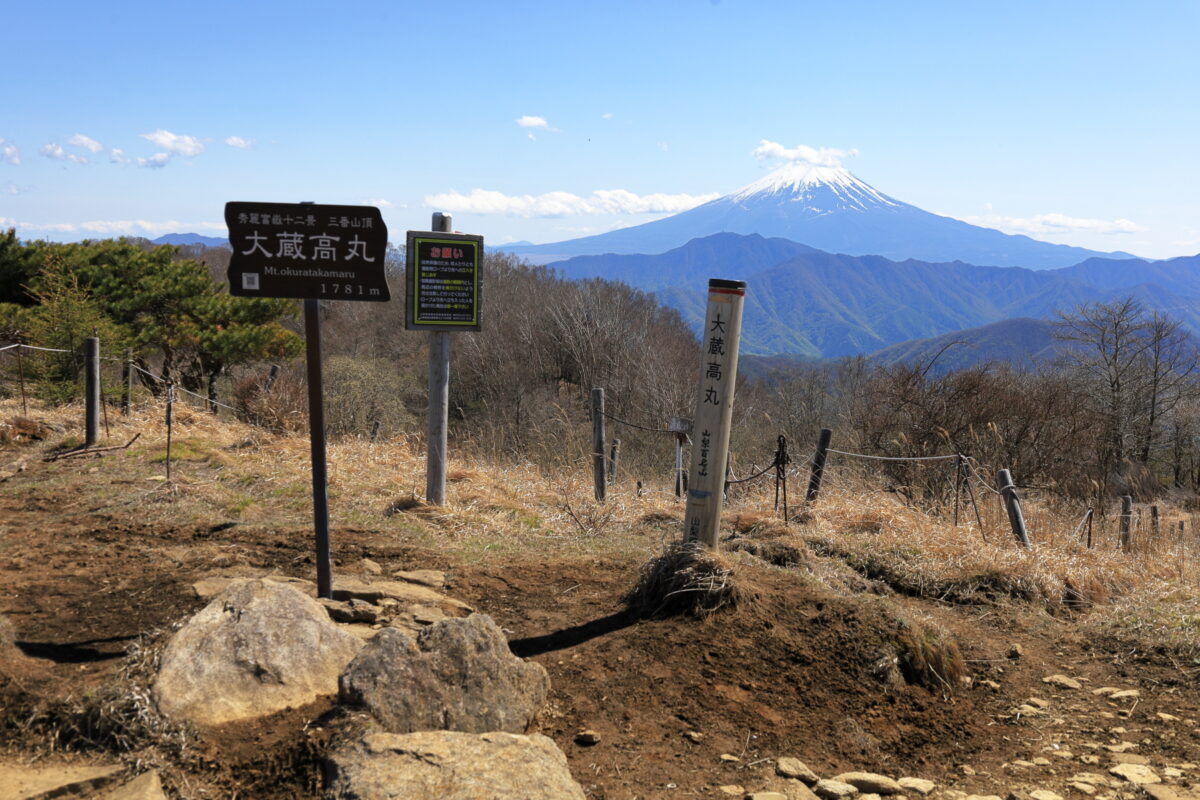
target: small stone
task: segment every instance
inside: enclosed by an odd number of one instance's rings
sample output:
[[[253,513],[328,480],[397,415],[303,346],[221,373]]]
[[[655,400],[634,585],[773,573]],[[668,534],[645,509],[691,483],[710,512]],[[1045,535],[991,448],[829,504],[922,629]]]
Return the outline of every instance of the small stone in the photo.
[[[1137,748],[1138,744],[1127,742],[1122,742],[1115,745],[1106,745],[1105,749],[1113,753],[1123,753],[1133,749]]]
[[[1032,800],[1063,800],[1063,798],[1058,794],[1052,791],[1043,789],[1030,791],[1029,795]]]
[[[1037,757],[1032,760],[1033,764],[1037,766],[1049,766],[1052,762],[1048,758],[1042,757]]]
[[[1060,750],[1058,751],[1054,751],[1050,754],[1053,756],[1065,760],[1070,760],[1074,758],[1073,752],[1069,750]]]
[[[1110,694],[1108,699],[1113,700],[1140,698],[1140,690],[1136,689],[1127,689]]]
[[[1176,779],[1183,777],[1183,772],[1179,769],[1172,767],[1167,767],[1163,769],[1163,773],[1166,777]]]
[[[987,679],[979,680],[979,684],[994,691],[998,691],[1001,687],[999,683],[995,681]]]
[[[1031,697],[1026,700],[1026,704],[1042,709],[1049,707],[1050,703],[1044,699],[1036,697]]]
[[[826,800],[840,800],[851,797],[858,794],[858,790],[855,786],[830,779],[821,779],[812,788],[815,793]]]
[[[1076,679],[1060,674],[1055,674],[1043,678],[1043,683],[1054,685],[1064,688],[1076,690],[1082,689],[1082,684]]]
[[[1095,766],[1100,764],[1101,760],[1097,755],[1082,755],[1079,760],[1083,763],[1089,765]]]
[[[1018,659],[1024,656],[1024,648],[1019,644],[1013,644],[1008,651],[1007,656],[1010,659]]]
[[[1111,757],[1113,764],[1136,764],[1149,765],[1149,759],[1145,756],[1131,753],[1121,753],[1115,754]]]
[[[745,795],[745,800],[788,800],[787,796],[783,793],[771,791],[765,791],[761,792],[753,792]]]
[[[965,764],[961,764],[958,768],[961,774],[968,776],[972,776],[977,774],[975,769],[969,765]]]
[[[1018,713],[1024,716],[1032,716],[1039,715],[1043,713],[1042,709],[1029,704],[1023,704],[1017,708],[1017,713]]]
[[[440,590],[444,588],[446,580],[444,572],[436,570],[421,570],[403,571],[404,570],[393,573],[393,577],[401,581],[422,585],[433,589]]]
[[[1158,712],[1156,715],[1159,719],[1165,722],[1172,722],[1179,721],[1180,718],[1171,714],[1163,712]]]
[[[996,795],[968,795],[964,800],[1003,800],[1000,796]]]
[[[687,731],[684,735],[685,737],[694,743],[698,743],[702,741],[705,735],[697,731]]]
[[[1073,781],[1067,784],[1071,788],[1079,792],[1089,796],[1095,795],[1097,790],[1095,786],[1081,781]]]
[[[722,762],[735,763],[740,761],[741,759],[737,756],[728,753],[724,753],[719,756],[719,758]]]
[[[780,757],[776,763],[776,773],[783,777],[797,779],[810,786],[818,782],[819,778],[805,763],[796,758],[790,757]]]
[[[1027,760],[1021,759],[1017,759],[1012,762],[1011,765],[1012,766],[1023,768],[1031,768],[1037,765],[1032,762]]]
[[[382,574],[383,570],[382,566],[373,560],[368,558],[363,558],[361,561],[361,566],[366,573],[377,576]]]
[[[901,777],[897,782],[903,789],[910,790],[921,795],[927,795],[931,793],[936,786],[935,782],[924,779],[912,777]]]
[[[1109,768],[1109,773],[1134,784],[1143,785],[1161,783],[1161,778],[1145,765],[1129,764],[1122,764]]]
[[[582,746],[592,746],[600,743],[600,735],[591,729],[580,731],[574,738],[575,744]]]
[[[741,797],[745,792],[744,788],[739,785],[723,785],[718,787],[718,790],[724,794],[730,796]]]
[[[902,793],[902,787],[892,778],[878,774],[865,772],[849,772],[834,776],[833,780],[851,785],[864,794],[890,795]]]
[[[413,605],[409,607],[409,612],[416,623],[423,626],[427,625],[431,625],[447,617],[439,608],[419,605]]]

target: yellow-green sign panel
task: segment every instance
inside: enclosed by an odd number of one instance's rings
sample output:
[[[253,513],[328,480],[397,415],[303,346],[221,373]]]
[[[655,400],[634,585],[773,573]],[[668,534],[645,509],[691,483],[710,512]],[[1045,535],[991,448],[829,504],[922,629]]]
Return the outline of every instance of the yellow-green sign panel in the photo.
[[[406,263],[408,293],[406,307],[406,328],[480,331],[481,270],[483,251],[483,236],[472,235],[409,231],[407,236]]]

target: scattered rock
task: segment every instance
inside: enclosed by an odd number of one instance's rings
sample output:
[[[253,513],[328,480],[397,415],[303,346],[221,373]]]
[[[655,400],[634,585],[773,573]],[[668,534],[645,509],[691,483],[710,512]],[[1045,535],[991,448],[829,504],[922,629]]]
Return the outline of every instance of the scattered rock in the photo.
[[[1060,674],[1055,674],[1042,678],[1043,683],[1054,685],[1064,688],[1076,690],[1082,689],[1082,684],[1076,679]]]
[[[368,574],[375,576],[381,575],[383,571],[382,566],[377,562],[369,558],[363,558],[360,563],[364,571]]]
[[[1109,773],[1132,783],[1141,785],[1161,783],[1161,779],[1148,766],[1133,764],[1120,764],[1109,768]]]
[[[867,794],[890,795],[902,793],[903,789],[898,782],[889,777],[878,774],[865,772],[847,772],[834,777],[833,780],[853,786],[862,793]]]
[[[796,758],[790,757],[780,757],[776,763],[776,773],[781,776],[800,780],[809,787],[818,782],[819,776],[814,772],[803,762]]]
[[[408,611],[415,623],[421,626],[431,625],[447,617],[439,608],[419,605],[413,605],[409,607]]]
[[[1022,658],[1024,655],[1024,648],[1019,644],[1013,644],[1010,648],[1007,654],[1008,658],[1013,660]]]
[[[743,787],[739,785],[723,785],[718,787],[718,791],[726,795],[731,796],[740,797],[744,795],[745,791]]]
[[[914,777],[901,777],[897,782],[899,786],[906,790],[912,791],[922,795],[928,795],[936,788],[936,784],[932,781]]]
[[[1156,717],[1162,721],[1167,722],[1175,722],[1180,720],[1180,718],[1171,714],[1163,712],[1156,713]]]
[[[1044,699],[1036,697],[1031,697],[1026,700],[1026,704],[1034,706],[1040,709],[1045,709],[1049,707],[1050,703]]]
[[[1132,753],[1117,753],[1110,757],[1114,764],[1132,764],[1149,765],[1149,759],[1145,756]]]
[[[855,786],[832,779],[823,779],[818,781],[812,788],[813,792],[826,800],[840,800],[851,797],[858,794],[858,790]]]
[[[336,693],[338,676],[363,645],[360,639],[338,628],[319,604],[289,586],[263,579],[235,581],[172,636],[164,651],[152,692],[161,713],[205,726],[237,720],[257,717],[313,702],[320,695]]]
[[[1063,798],[1058,794],[1052,791],[1043,789],[1040,789],[1029,792],[1029,797],[1033,800],[1063,800]]]
[[[965,800],[1003,800],[997,795],[967,795]]]
[[[391,598],[403,604],[417,604],[442,607],[460,612],[472,612],[472,608],[466,604],[444,595],[425,586],[403,581],[373,581],[369,582],[347,577],[348,578],[335,578],[332,589],[333,599],[342,600],[357,599],[377,604],[385,598]]]
[[[401,733],[424,730],[450,730],[480,733],[487,731],[523,732],[544,702],[549,689],[548,674],[540,664],[525,661],[511,654],[506,638],[490,617],[478,613],[464,619],[446,619],[423,630],[416,640],[393,628],[382,629],[360,652],[339,679],[341,702],[366,707],[388,732]]]
[[[745,795],[745,800],[790,800],[784,793],[769,791],[762,791],[749,793]]]
[[[719,761],[731,763],[740,762],[741,759],[737,756],[728,753],[724,753],[719,756]]]
[[[103,796],[101,800],[168,800],[163,790],[161,780],[157,770],[151,770]]]
[[[598,744],[600,740],[599,734],[594,731],[590,730],[579,731],[574,738],[575,744],[583,746],[592,746]]]
[[[1095,795],[1097,791],[1097,789],[1094,785],[1079,781],[1073,781],[1068,783],[1069,787],[1083,794],[1090,796]]]
[[[446,578],[444,572],[436,570],[421,570],[403,571],[393,572],[393,577],[400,581],[422,585],[440,591],[445,587]]]
[[[1108,696],[1110,700],[1115,700],[1139,698],[1141,695],[1140,690],[1136,689],[1128,689],[1113,693]]]
[[[997,691],[1002,687],[999,683],[993,680],[987,679],[983,679],[979,681],[980,685],[990,689],[993,691]]]
[[[687,738],[694,743],[698,743],[702,741],[704,737],[703,733],[696,731],[689,731],[684,734],[686,738]]]
[[[382,608],[361,600],[353,599],[346,601],[341,601],[321,598],[317,601],[324,607],[332,620],[343,623],[363,623],[372,624],[378,621]]]
[[[1032,759],[1032,763],[1037,766],[1050,766],[1052,762],[1048,758],[1044,757],[1037,757]]]
[[[1016,710],[1021,716],[1034,716],[1042,714],[1043,712],[1041,708],[1028,704],[1021,704]]]
[[[410,734],[368,733],[361,740],[337,748],[327,760],[328,800],[360,800],[367,798],[436,798],[440,800],[477,800],[484,797],[499,800],[584,800],[583,791],[570,775],[566,758],[550,738],[538,734],[527,736],[495,731],[479,734],[444,731],[424,731]]]
[[[1179,800],[1179,795],[1175,789],[1162,785],[1148,784],[1141,786],[1142,790],[1153,800]]]
[[[115,784],[124,770],[122,765],[92,766],[68,764],[39,764],[35,766],[18,763],[0,762],[0,797],[20,799],[78,797],[88,797],[106,787]]]
[[[960,773],[966,776],[972,776],[976,775],[976,770],[971,766],[966,764],[962,764],[957,767]],[[1036,758],[1035,761],[1036,764]]]
[[[1104,745],[1105,749],[1112,753],[1124,753],[1132,749],[1136,749],[1138,745],[1135,743],[1121,741],[1119,744],[1113,745]]]
[[[1101,759],[1095,755],[1084,755],[1079,759],[1082,763],[1093,766],[1099,765],[1101,763]]]
[[[1102,695],[1106,696],[1114,694],[1122,690],[1118,687],[1104,686],[1092,690],[1092,694],[1097,696]]]

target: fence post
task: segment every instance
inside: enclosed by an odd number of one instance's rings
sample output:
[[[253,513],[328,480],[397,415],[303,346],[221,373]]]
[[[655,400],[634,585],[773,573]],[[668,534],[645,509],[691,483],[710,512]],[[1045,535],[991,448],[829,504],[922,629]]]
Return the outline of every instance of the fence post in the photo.
[[[16,353],[18,364],[19,377],[22,405],[22,415],[28,417],[27,402],[24,371],[23,366],[23,358],[22,353],[24,345],[19,344],[16,348]]]
[[[960,501],[961,493],[961,484],[963,461],[962,454],[957,454],[955,460],[954,500],[954,527],[958,528],[959,522]]]
[[[1131,529],[1133,501],[1131,495],[1124,495],[1121,499],[1122,504],[1120,520],[1119,537],[1120,535],[1120,549],[1124,552],[1129,552],[1132,545]]]
[[[375,442],[378,437],[381,425],[381,421],[377,419],[372,423],[372,427],[370,433],[370,441]]]
[[[427,416],[427,453],[426,500],[432,505],[444,504],[447,464],[449,396],[451,342],[449,330],[434,330],[429,332],[429,378],[428,382],[429,402]],[[437,212],[432,215],[432,227],[435,232],[452,232],[452,219],[450,215]]]
[[[272,364],[267,378],[264,384],[263,391],[264,395],[270,393],[280,373],[280,367],[276,364]]]
[[[822,428],[820,433],[816,450],[814,454],[810,476],[810,480],[806,495],[806,502],[812,504],[817,500],[821,486],[827,453],[831,440],[832,433],[831,429]]]
[[[675,437],[675,496],[680,499],[684,494],[683,464],[683,445],[686,434],[677,433]]]
[[[1150,513],[1151,521],[1150,525],[1152,538],[1153,537],[1156,541],[1160,532],[1160,513],[1158,505],[1152,505],[1150,508]]]
[[[1013,533],[1018,542],[1025,548],[1030,548],[1031,546],[1019,500],[1010,470],[1001,468],[998,473],[997,478],[1001,495],[1006,507]]]
[[[1094,508],[1089,506],[1086,513],[1087,539],[1087,545],[1088,549],[1092,549],[1093,545],[1093,530]]]
[[[614,483],[616,478],[620,449],[621,440],[618,438],[614,438],[611,445],[609,461],[609,471],[607,477],[607,483]]]
[[[171,477],[172,434],[173,428],[173,408],[175,400],[175,386],[173,380],[167,383],[166,396],[166,404],[165,419],[167,430],[166,461],[166,479],[169,484]]]
[[[593,433],[593,447],[594,491],[597,502],[603,503],[606,499],[606,465],[605,448],[606,438],[605,433],[604,388],[593,388],[591,394]]]
[[[95,337],[88,337],[85,341],[85,446],[89,447],[96,444],[98,436],[100,405],[99,339]]]
[[[132,395],[134,374],[132,349],[129,349],[123,367],[123,382],[124,386],[122,395],[121,412],[122,416],[128,416],[131,412]]]

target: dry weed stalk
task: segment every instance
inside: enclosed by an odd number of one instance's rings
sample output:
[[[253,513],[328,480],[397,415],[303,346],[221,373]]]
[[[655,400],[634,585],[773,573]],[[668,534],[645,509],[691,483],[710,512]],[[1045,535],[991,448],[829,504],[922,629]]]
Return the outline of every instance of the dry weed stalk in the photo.
[[[698,542],[674,542],[660,555],[650,561],[643,567],[637,584],[626,599],[631,611],[643,617],[653,617],[683,615],[705,618],[724,608],[732,608],[747,601],[747,593],[740,588],[735,578],[732,563],[721,554],[710,550]]]

